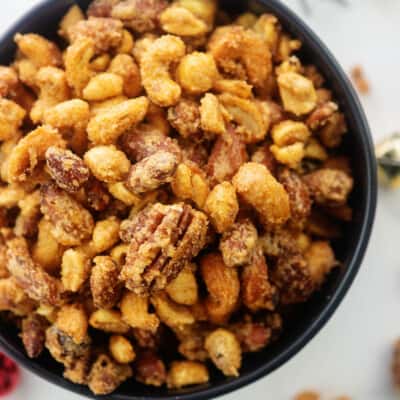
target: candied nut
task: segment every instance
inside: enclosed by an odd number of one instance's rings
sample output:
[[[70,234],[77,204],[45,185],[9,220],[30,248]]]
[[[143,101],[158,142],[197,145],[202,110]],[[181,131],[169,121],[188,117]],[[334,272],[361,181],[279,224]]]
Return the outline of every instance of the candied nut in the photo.
[[[27,242],[24,238],[15,238],[7,241],[7,256],[8,262],[7,266],[10,273],[15,279],[18,285],[25,290],[29,297],[40,302],[52,305],[57,305],[61,299],[61,282],[48,274],[37,264],[33,261],[30,255]]]
[[[392,376],[393,382],[396,388],[400,386],[400,340],[398,339],[394,345],[394,348],[392,358],[392,366],[391,364],[392,372]]]
[[[77,192],[89,178],[89,170],[81,158],[76,155],[72,152],[68,150],[53,146],[52,146],[47,149],[45,154],[47,166],[50,174],[60,188],[68,192]]]
[[[320,400],[320,394],[316,392],[312,391],[304,391],[298,394],[297,394],[294,400]]]
[[[370,89],[370,86],[368,81],[365,76],[363,69],[360,65],[355,65],[351,70],[351,77],[357,89],[360,93],[364,95],[369,93]]]
[[[22,320],[21,334],[21,338],[26,352],[29,358],[35,358],[40,355],[44,348],[45,338],[45,330],[47,326],[46,320],[38,314],[31,314]]]
[[[185,138],[199,134],[200,128],[200,113],[199,106],[197,102],[193,100],[182,98],[178,102],[175,106],[168,108],[168,120],[172,127],[177,130],[180,135]]]
[[[235,267],[245,265],[250,261],[257,243],[258,237],[257,229],[249,219],[243,219],[233,224],[231,228],[222,235],[219,246],[225,264],[229,267]]]
[[[181,36],[198,36],[206,33],[208,30],[206,23],[199,18],[186,8],[178,5],[173,4],[162,12],[160,16],[160,23],[161,27],[165,32],[176,35]]]
[[[268,269],[265,258],[260,247],[253,254],[253,256],[249,264],[244,267],[241,274],[241,287],[243,303],[247,308],[253,312],[265,309],[271,311],[275,310],[278,298],[278,293],[275,287],[270,284],[268,273]]]
[[[124,182],[118,182],[114,183],[108,184],[108,190],[114,198],[124,203],[124,204],[128,206],[132,206],[137,205],[140,201],[141,199],[126,188]]]
[[[196,385],[208,382],[209,380],[209,376],[207,368],[204,364],[198,362],[190,361],[175,361],[171,363],[170,370],[168,371],[167,382],[167,388],[179,388],[192,385]]]
[[[290,210],[289,197],[283,186],[272,176],[265,166],[255,163],[245,163],[239,170],[233,179],[233,184],[238,194],[248,203],[253,206],[260,215],[265,224],[282,224],[287,221],[290,216]]]
[[[330,240],[339,238],[341,235],[341,230],[339,224],[331,217],[325,213],[318,209],[314,209],[311,214],[307,222],[307,233],[321,238]]]
[[[119,240],[119,236],[120,222],[117,217],[111,216],[104,220],[97,221],[95,226],[93,232],[91,245],[97,254],[102,253],[114,246]]]
[[[64,288],[69,291],[74,292],[78,292],[85,282],[89,277],[90,273],[90,260],[88,256],[85,252],[78,248],[79,249],[67,249],[62,256],[61,267],[61,277]]]
[[[8,277],[0,280],[0,311],[10,311],[19,316],[29,315],[35,307],[35,303],[29,298],[25,290],[19,285],[14,277]]]
[[[20,208],[20,212],[18,216],[15,221],[14,232],[16,236],[22,236],[31,237],[35,235],[37,231],[37,225],[40,218],[40,192],[37,190],[27,195],[18,202],[18,207]]]
[[[146,292],[149,288],[162,289],[179,273],[186,263],[196,256],[205,244],[208,223],[207,218],[203,213],[193,209],[188,205],[181,203],[167,206],[157,203],[142,211],[132,218],[129,239],[130,245],[126,261],[121,273],[121,279],[125,281],[127,288],[138,293]]]
[[[312,81],[311,81],[298,73],[289,71],[290,72],[284,72],[279,74],[277,79],[280,93],[285,111],[291,112],[297,116],[309,113],[315,108],[317,99],[316,93]]]
[[[96,211],[104,211],[110,203],[111,199],[109,194],[103,184],[94,177],[90,177],[86,183],[84,189],[87,199],[87,205],[92,209]]]
[[[338,109],[338,107],[336,103],[329,101],[318,105],[315,109],[309,116],[306,121],[307,126],[314,131],[326,125],[329,121],[332,116]]]
[[[110,255],[113,260],[120,266],[121,266],[125,263],[126,255],[128,251],[129,245],[127,244],[120,244],[116,246],[110,251]]]
[[[123,91],[123,79],[119,75],[112,73],[105,72],[96,75],[89,81],[87,85],[83,90],[83,99],[90,101],[100,101],[117,96],[122,95]]]
[[[241,365],[241,350],[239,342],[233,333],[225,329],[220,328],[207,335],[205,342],[205,347],[209,354],[211,359],[218,369],[219,369],[227,376],[237,376],[239,375],[238,371]]]
[[[92,148],[85,153],[84,158],[85,163],[96,178],[101,181],[108,183],[117,182],[125,179],[128,174],[131,165],[125,154],[121,151],[117,149],[114,145],[102,146],[99,145]]]
[[[240,284],[238,274],[236,270],[225,265],[223,261],[222,256],[218,253],[210,253],[200,259],[200,271],[208,292],[208,296],[205,301],[205,305],[209,318],[212,322],[220,324],[226,322],[235,310],[237,306],[239,299]]]
[[[109,52],[118,48],[121,44],[123,37],[123,26],[122,22],[116,19],[96,17],[89,17],[89,19],[80,21],[72,25],[68,30],[68,35],[72,44],[81,39],[92,39],[95,47],[95,53],[100,54]]]
[[[271,133],[272,138],[274,142],[277,146],[282,147],[290,145],[298,142],[305,143],[311,134],[307,126],[303,123],[289,120],[286,120],[273,126]]]
[[[333,251],[329,243],[325,241],[315,241],[308,247],[304,253],[304,257],[307,263],[311,278],[316,285],[316,286],[320,286],[324,281],[329,272],[336,266],[338,265]]]
[[[187,325],[182,329],[178,330],[175,332],[180,342],[178,350],[186,359],[193,361],[205,361],[210,357],[204,347],[204,341],[206,336],[210,331],[209,327],[205,327],[198,324],[193,324],[191,325]]]
[[[87,129],[89,139],[96,144],[111,144],[117,140],[125,131],[141,121],[145,117],[149,103],[146,97],[138,97],[138,98],[127,100],[121,103],[111,107],[106,111],[93,117],[89,122]]]
[[[117,49],[117,53],[122,54],[131,54],[134,46],[134,38],[132,34],[126,29],[124,29],[121,43]]]
[[[13,207],[17,206],[20,201],[23,200],[26,195],[26,194],[25,190],[21,186],[14,184],[13,185],[5,186],[0,188],[0,207],[8,208],[9,209]]]
[[[125,292],[122,298],[120,306],[123,321],[133,328],[138,328],[148,330],[155,332],[159,325],[160,321],[156,314],[149,312],[149,299],[146,297],[138,295],[132,292]]]
[[[35,78],[35,82],[39,92],[38,100],[34,103],[30,113],[30,117],[33,122],[36,123],[43,121],[44,112],[49,108],[61,102],[68,100],[70,96],[70,90],[68,86],[65,72],[61,69],[53,67],[41,67],[38,71]]]
[[[187,266],[179,273],[175,279],[170,282],[166,288],[166,292],[173,301],[179,304],[186,305],[193,305],[197,303],[198,299],[198,287],[195,275],[190,266]]]
[[[197,164],[200,168],[204,169],[208,160],[208,150],[205,142],[199,142],[188,139],[184,140],[185,139],[180,139],[179,144],[181,151],[183,161],[189,161]]]
[[[109,345],[109,349],[111,354],[115,361],[121,364],[128,364],[134,361],[136,357],[136,354],[132,345],[130,341],[123,336],[119,335],[114,335],[110,337]]]
[[[123,81],[123,93],[129,98],[133,98],[139,96],[142,91],[142,87],[139,67],[137,65],[131,56],[127,54],[119,54],[113,58],[108,69],[108,71],[121,77]]]
[[[239,210],[239,206],[234,186],[228,182],[223,182],[223,183],[216,185],[209,194],[204,205],[204,209],[209,216],[213,225],[220,234],[228,230],[234,223]]]
[[[163,10],[168,6],[168,2],[165,0],[125,0],[117,2],[112,8],[111,13],[112,17],[121,20],[127,28],[130,28],[137,32],[142,33],[152,31],[159,27],[159,18]]]
[[[304,149],[304,158],[309,159],[311,159],[321,161],[326,161],[329,157],[327,152],[325,148],[319,143],[317,139],[311,138],[307,143]]]
[[[159,348],[162,337],[162,333],[163,331],[161,324],[155,333],[150,331],[137,328],[133,328],[132,333],[138,346],[142,349],[156,350]]]
[[[298,142],[284,147],[280,147],[276,145],[270,146],[270,151],[274,156],[276,160],[282,164],[286,165],[291,168],[295,169],[299,167],[300,162],[301,162],[305,155],[305,149],[303,143]]]
[[[14,66],[17,71],[19,79],[21,82],[33,90],[36,90],[36,75],[38,71],[38,67],[28,58],[22,58],[15,61]],[[33,98],[31,104],[34,100]]]
[[[201,100],[200,110],[200,114],[201,128],[205,131],[213,133],[220,135],[224,133],[226,129],[225,123],[220,105],[217,97],[211,93],[207,93]]]
[[[0,98],[0,140],[5,141],[13,138],[17,133],[22,124],[26,114],[26,111],[19,105],[13,101],[4,98]]]
[[[304,302],[309,298],[316,288],[311,276],[307,263],[303,256],[296,254],[285,254],[278,258],[275,269],[271,271],[271,280],[278,288],[280,295],[280,300],[282,304],[291,304]]]
[[[52,272],[57,270],[60,268],[62,256],[65,248],[58,243],[54,237],[51,232],[52,224],[44,218],[42,218],[39,223],[37,228],[38,230],[38,235],[37,240],[32,250],[32,257],[35,262],[39,264],[42,268],[48,272]]]
[[[17,33],[14,38],[20,52],[34,64],[38,68],[48,66],[54,66],[56,67],[62,65],[62,56],[60,51],[56,45],[42,36],[33,33],[23,34]]]
[[[111,15],[112,10],[113,6],[117,4],[121,0],[93,0],[89,5],[87,12],[88,17],[110,17]]]
[[[204,172],[193,163],[187,161],[187,162],[179,164],[177,168],[172,182],[171,183],[171,188],[175,196],[180,199],[187,200],[192,200],[201,209],[204,205],[210,190]]]
[[[241,80],[247,80],[256,87],[263,86],[272,69],[271,58],[271,54],[266,43],[254,32],[247,30],[240,26],[224,26],[216,29],[213,33],[208,43],[208,49],[213,56],[219,68],[229,76]]]
[[[87,146],[87,139],[86,128],[90,117],[89,105],[85,101],[78,99],[73,99],[58,104],[44,111],[43,122],[59,130],[59,131],[67,141],[70,148],[76,153],[80,155],[83,153]]]
[[[41,211],[52,224],[52,234],[59,243],[66,246],[72,246],[81,244],[85,240],[90,238],[94,227],[94,223],[93,218],[90,213],[73,198],[53,184],[49,184],[41,186]]]
[[[217,67],[213,58],[212,55],[201,52],[194,52],[187,55],[182,58],[177,68],[176,73],[177,79],[182,88],[189,94],[196,95],[204,93],[210,90],[213,86],[218,74]]]
[[[310,214],[312,204],[309,191],[307,185],[305,184],[297,173],[288,169],[284,169],[279,172],[278,177],[279,182],[282,184],[289,197],[289,201],[291,214],[291,218],[290,222],[297,226],[301,226]]]
[[[241,98],[248,99],[252,97],[252,85],[249,85],[246,81],[242,80],[234,79],[218,79],[214,84],[213,89],[219,93],[227,93]]]
[[[146,385],[150,385],[158,387],[163,385],[166,381],[167,375],[165,366],[163,362],[156,354],[151,351],[146,351],[141,353],[135,363],[135,372],[136,370],[135,379],[138,381]]]
[[[270,145],[269,144],[265,144],[256,148],[256,151],[252,154],[251,159],[252,162],[259,163],[263,165],[269,170],[272,175],[276,176],[277,170],[277,163],[275,158],[270,149]]]
[[[169,67],[172,62],[178,62],[185,54],[185,44],[180,38],[170,35],[164,35],[154,41],[143,55],[140,64],[140,68],[143,84],[150,100],[157,105],[164,107],[171,106],[177,103],[181,95],[181,87],[170,77]]]
[[[281,34],[279,39],[278,46],[274,59],[277,61],[285,61],[291,57],[293,52],[294,52],[300,49],[302,45],[301,41],[296,39],[292,39],[289,35],[283,34]]]
[[[68,40],[70,40],[68,31],[77,23],[85,19],[85,16],[83,12],[79,6],[75,4],[70,7],[65,15],[64,15],[59,24],[58,34],[64,38]]]
[[[120,269],[116,262],[110,256],[98,256],[93,259],[94,265],[91,272],[90,281],[90,285],[94,306],[100,309],[108,309],[113,307],[117,302],[120,296],[120,287],[118,278]]]
[[[58,311],[57,318],[55,324],[59,330],[63,331],[66,334],[77,344],[82,344],[87,338],[88,323],[86,314],[84,309],[82,305],[78,303],[78,304],[65,305]]]
[[[158,316],[163,323],[168,326],[172,328],[187,325],[193,324],[195,320],[189,308],[179,304],[175,303],[168,298],[165,293],[159,292],[161,293],[154,294],[151,298],[151,302],[155,309]]]
[[[7,161],[7,177],[10,182],[25,181],[33,172],[39,161],[44,160],[47,149],[51,146],[57,146],[61,148],[65,148],[65,142],[56,130],[46,124],[37,128],[24,136],[12,150]]]
[[[99,309],[92,313],[89,319],[89,325],[94,328],[100,330],[107,332],[124,334],[128,332],[130,328],[123,320],[120,312],[115,310]]]
[[[131,167],[129,174],[125,183],[127,188],[135,194],[144,193],[156,189],[162,185],[170,182],[173,180],[173,176],[177,168],[179,160],[175,154],[161,150],[145,158]]]
[[[229,114],[232,120],[236,122],[238,126],[237,131],[240,135],[245,143],[255,143],[261,141],[265,138],[269,127],[269,122],[263,115],[262,110],[258,104],[251,100],[238,97],[227,93],[222,93],[218,98],[221,103]]]
[[[319,136],[322,143],[325,147],[330,148],[336,148],[341,144],[343,135],[347,133],[347,127],[344,115],[342,113],[336,112],[328,119],[327,123],[323,126],[319,132]]]
[[[105,395],[112,392],[126,380],[132,376],[132,368],[128,365],[121,365],[114,362],[105,354],[100,354],[92,366],[88,378],[88,385],[91,391],[96,395]]]
[[[19,86],[19,80],[17,72],[13,68],[4,66],[0,66],[0,95],[3,99],[4,97],[11,98]]]
[[[90,38],[80,38],[67,48],[65,55],[65,67],[66,75],[69,86],[73,88],[76,94],[81,98],[82,92],[90,80],[95,75],[95,71],[91,67],[91,61],[95,53],[95,42]]]
[[[243,163],[244,164],[247,160],[248,156],[246,151],[246,147],[239,134],[229,125],[226,132],[218,137],[211,151],[206,168],[207,173],[209,177],[211,185],[214,186],[218,183],[221,183],[232,178]]]
[[[104,72],[108,67],[110,63],[111,59],[110,55],[106,53],[96,57],[91,61],[90,65],[91,69],[97,72]]]
[[[332,206],[337,206],[345,204],[353,187],[353,179],[343,171],[326,168],[322,168],[303,177],[304,181],[308,187],[312,196],[317,204]]]

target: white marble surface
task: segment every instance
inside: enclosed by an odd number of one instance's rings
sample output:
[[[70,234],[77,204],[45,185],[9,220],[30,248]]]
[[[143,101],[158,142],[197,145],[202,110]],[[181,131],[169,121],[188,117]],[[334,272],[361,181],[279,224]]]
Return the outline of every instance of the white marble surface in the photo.
[[[396,398],[390,386],[390,368],[391,344],[400,334],[400,253],[398,249],[398,236],[400,232],[400,205],[400,194],[380,191],[375,227],[368,251],[361,270],[350,292],[332,319],[310,344],[291,361],[269,376],[243,389],[223,398],[227,400],[233,400],[247,397],[254,399],[289,400],[298,391],[307,388],[314,388],[324,393],[327,399],[333,399],[336,395],[347,394],[358,400],[391,400]],[[347,71],[355,64],[362,64],[372,84],[372,91],[369,96],[362,99],[376,140],[400,128],[399,96],[400,90],[400,53],[399,49],[400,25],[400,0],[347,0],[349,6],[345,9],[331,0],[308,0],[313,7],[312,15],[305,17],[308,22],[321,36]],[[58,400],[74,400],[79,398],[24,371],[22,386],[6,400],[40,400],[54,398]],[[1,5],[0,22],[0,31],[6,29],[9,24],[39,0],[3,0]],[[284,0],[302,15],[300,0]]]

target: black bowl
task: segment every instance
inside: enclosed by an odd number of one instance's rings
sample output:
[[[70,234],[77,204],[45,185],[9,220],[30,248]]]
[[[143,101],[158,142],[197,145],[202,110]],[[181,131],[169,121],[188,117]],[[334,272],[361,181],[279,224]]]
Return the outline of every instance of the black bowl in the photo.
[[[185,399],[189,400],[211,398],[235,390],[264,376],[282,365],[301,350],[325,324],[340,304],[351,285],[358,271],[368,243],[374,219],[377,191],[375,158],[368,123],[355,93],[345,74],[335,59],[318,37],[291,11],[277,0],[221,0],[222,6],[227,10],[236,12],[247,8],[257,13],[268,12],[274,13],[280,20],[285,29],[303,42],[302,58],[315,64],[320,68],[346,116],[350,132],[347,136],[345,147],[352,160],[356,185],[351,199],[354,210],[354,221],[345,229],[345,236],[335,247],[336,252],[344,267],[331,275],[323,290],[312,298],[310,302],[298,309],[282,337],[274,344],[263,351],[245,356],[240,377],[234,379],[225,377],[214,370],[209,384],[178,391],[169,391],[163,388],[152,388],[143,386],[131,380],[123,385],[107,398],[118,400],[146,399]],[[48,0],[33,9],[10,29],[0,41],[0,64],[7,64],[12,61],[15,50],[12,38],[16,32],[36,32],[51,38],[55,36],[58,22],[74,0]],[[27,358],[14,327],[2,324],[0,328],[0,344],[9,354],[34,373],[64,388],[89,397],[94,397],[86,387],[73,384],[63,378],[61,366],[46,354],[35,360]],[[83,8],[87,7],[89,0],[75,1]]]

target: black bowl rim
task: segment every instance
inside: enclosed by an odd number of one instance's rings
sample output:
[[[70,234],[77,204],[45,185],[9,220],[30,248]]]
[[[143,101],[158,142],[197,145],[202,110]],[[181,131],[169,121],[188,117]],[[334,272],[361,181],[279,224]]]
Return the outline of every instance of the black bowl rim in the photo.
[[[359,271],[371,234],[375,215],[377,199],[377,185],[376,162],[370,130],[366,117],[357,95],[345,73],[331,52],[307,24],[290,9],[278,0],[256,0],[266,6],[279,17],[283,16],[291,22],[291,30],[300,32],[303,40],[319,58],[325,59],[334,73],[335,79],[341,87],[349,105],[360,134],[366,161],[365,170],[365,177],[367,189],[367,197],[365,201],[365,213],[357,245],[343,277],[336,290],[318,316],[298,338],[280,354],[260,368],[226,382],[191,393],[173,394],[169,396],[151,396],[141,397],[121,395],[117,393],[111,394],[107,398],[118,400],[138,399],[157,400],[172,398],[178,400],[196,400],[212,398],[228,393],[243,387],[265,376],[280,367],[306,346],[328,321],[344,298]],[[0,344],[5,351],[33,373],[50,382],[75,393],[89,397],[96,398],[85,387],[72,383],[44,368],[26,357],[0,334]],[[8,41],[27,24],[32,15],[42,14],[50,4],[58,0],[45,0],[27,12],[2,35],[0,43]]]

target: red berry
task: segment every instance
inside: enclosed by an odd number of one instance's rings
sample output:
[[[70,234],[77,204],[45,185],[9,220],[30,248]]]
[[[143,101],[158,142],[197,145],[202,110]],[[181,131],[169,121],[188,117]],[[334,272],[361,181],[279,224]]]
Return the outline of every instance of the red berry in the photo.
[[[16,387],[19,382],[20,372],[19,374],[19,369],[16,363],[2,353],[0,353],[0,397],[8,394],[12,392]]]

